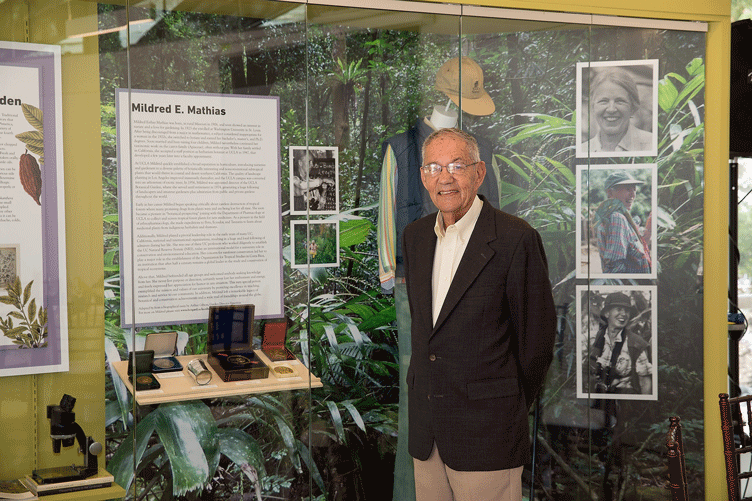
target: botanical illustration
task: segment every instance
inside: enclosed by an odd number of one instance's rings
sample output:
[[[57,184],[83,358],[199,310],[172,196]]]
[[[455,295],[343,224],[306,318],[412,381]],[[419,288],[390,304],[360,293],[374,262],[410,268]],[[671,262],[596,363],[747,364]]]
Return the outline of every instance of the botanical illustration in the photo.
[[[4,318],[0,317],[0,329],[5,337],[10,338],[14,344],[21,348],[39,348],[47,346],[47,310],[41,306],[37,307],[36,299],[31,296],[33,280],[23,287],[20,278],[16,277],[15,282],[7,287],[7,295],[0,296],[0,303],[12,306],[14,309]]]
[[[42,180],[40,164],[44,165],[44,151],[43,122],[42,111],[38,108],[23,102],[22,107],[23,113],[28,122],[35,130],[25,132],[15,135],[19,140],[25,144],[27,150],[20,156],[19,165],[19,175],[21,183],[24,189],[32,198],[41,207]],[[30,152],[38,156],[39,162],[32,154],[28,153]]]

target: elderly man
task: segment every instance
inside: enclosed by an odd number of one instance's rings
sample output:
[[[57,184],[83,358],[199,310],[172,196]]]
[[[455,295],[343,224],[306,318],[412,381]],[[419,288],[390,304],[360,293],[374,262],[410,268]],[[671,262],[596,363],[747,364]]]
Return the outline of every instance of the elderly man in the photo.
[[[616,170],[607,177],[605,185],[608,198],[597,209],[594,216],[593,226],[597,240],[602,269],[602,273],[615,273],[642,274],[651,272],[651,261],[649,249],[630,213],[636,194],[638,185],[645,184],[641,181],[637,180],[624,170]]]
[[[409,396],[409,451],[414,460],[417,501],[509,501],[521,499],[521,472],[530,458],[528,411],[541,388],[553,355],[556,316],[543,246],[539,234],[523,220],[495,209],[476,193],[487,171],[473,137],[457,129],[442,129],[428,136],[423,146],[422,182],[439,211],[416,221],[405,228],[403,242],[406,285],[411,315],[412,356],[407,376]]]
[[[594,393],[652,394],[652,365],[648,356],[649,344],[639,335],[629,331],[628,327],[631,319],[635,318],[637,312],[626,293],[615,292],[608,295],[600,313],[601,325],[593,343],[590,356],[591,366],[591,375],[596,382]]]

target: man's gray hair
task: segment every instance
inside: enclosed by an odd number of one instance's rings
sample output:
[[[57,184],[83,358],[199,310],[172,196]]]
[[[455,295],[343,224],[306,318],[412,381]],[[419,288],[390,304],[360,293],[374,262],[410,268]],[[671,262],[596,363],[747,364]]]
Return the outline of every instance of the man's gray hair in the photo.
[[[474,137],[468,133],[456,128],[445,128],[435,131],[427,137],[422,146],[422,159],[425,160],[426,149],[431,143],[440,138],[447,137],[453,138],[461,141],[465,143],[465,147],[468,154],[471,158],[472,162],[480,162],[480,157],[478,143]]]

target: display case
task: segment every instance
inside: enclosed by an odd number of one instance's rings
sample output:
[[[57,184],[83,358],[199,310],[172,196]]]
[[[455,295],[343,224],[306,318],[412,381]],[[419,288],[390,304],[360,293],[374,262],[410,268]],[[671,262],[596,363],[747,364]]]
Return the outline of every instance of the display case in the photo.
[[[0,443],[28,457],[23,470],[76,461],[76,451],[48,452],[43,405],[77,389],[104,449],[103,462],[130,499],[224,499],[250,495],[262,499],[412,499],[412,460],[406,450],[407,404],[406,373],[410,358],[410,320],[402,263],[402,232],[407,224],[436,211],[423,189],[418,171],[421,141],[436,128],[457,127],[475,136],[487,174],[480,191],[492,206],[525,219],[542,236],[558,317],[555,354],[542,394],[530,411],[534,456],[523,477],[533,499],[642,499],[665,488],[660,427],[669,415],[681,414],[692,496],[712,496],[703,465],[713,458],[702,431],[707,420],[701,399],[687,399],[713,387],[703,368],[707,360],[703,260],[719,252],[707,244],[707,190],[717,195],[719,127],[727,110],[706,96],[723,44],[715,39],[725,14],[690,5],[687,12],[593,6],[591,15],[538,4],[522,11],[500,0],[487,5],[401,1],[366,2],[245,0],[238,2],[66,2],[64,6],[8,1],[0,5],[0,68],[8,84],[0,90],[0,223],[19,236],[0,241],[0,329],[0,393],[30,406],[0,413],[3,425],[19,415],[36,424],[33,438],[0,434]],[[214,364],[221,340],[212,334],[211,311],[245,303],[254,307],[243,348],[264,364],[265,373],[233,382],[224,366]],[[630,334],[641,340],[618,370],[603,353],[610,308],[618,303],[630,312]],[[145,336],[160,348],[153,372],[161,387],[136,392],[128,376],[128,353],[142,351]],[[36,341],[13,330],[28,312],[51,319]],[[21,477],[23,472],[2,465],[0,478]],[[33,350],[45,350],[52,362],[40,362]],[[4,209],[23,217],[3,222]],[[24,353],[8,354],[29,338]]]

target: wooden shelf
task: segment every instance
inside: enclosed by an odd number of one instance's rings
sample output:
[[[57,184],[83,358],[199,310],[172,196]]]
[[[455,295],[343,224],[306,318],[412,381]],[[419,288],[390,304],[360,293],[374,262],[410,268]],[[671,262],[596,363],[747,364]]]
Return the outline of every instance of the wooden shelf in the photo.
[[[191,360],[199,358],[206,362],[207,355],[187,355],[177,357],[184,368],[179,372],[154,374],[161,385],[160,389],[153,390],[135,391],[136,402],[140,405],[149,405],[172,402],[210,398],[313,388],[323,386],[319,378],[311,374],[305,366],[297,359],[279,362],[271,362],[261,350],[255,350],[256,355],[260,358],[270,367],[269,376],[263,379],[223,382],[210,366],[206,364],[212,375],[211,381],[206,385],[198,385],[186,367]],[[134,395],[134,390],[127,374],[128,361],[120,361],[112,364],[118,376],[123,382],[130,393]],[[296,372],[294,377],[278,377],[274,375],[273,367],[280,365],[288,365]]]
[[[37,499],[49,501],[103,501],[115,499],[123,499],[127,491],[114,482],[111,486],[102,488],[74,492],[46,495],[41,496]]]

